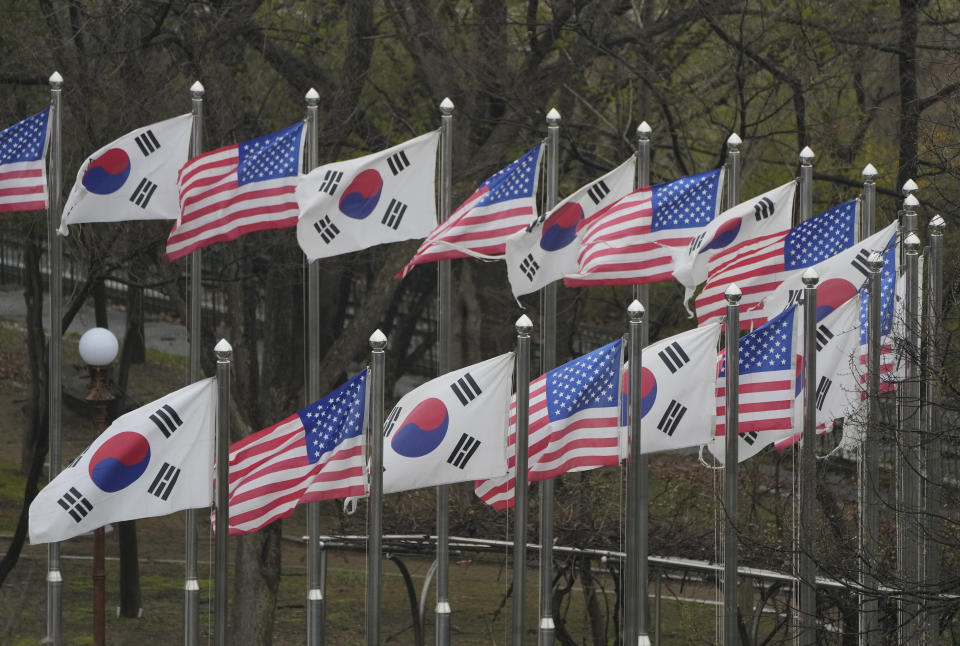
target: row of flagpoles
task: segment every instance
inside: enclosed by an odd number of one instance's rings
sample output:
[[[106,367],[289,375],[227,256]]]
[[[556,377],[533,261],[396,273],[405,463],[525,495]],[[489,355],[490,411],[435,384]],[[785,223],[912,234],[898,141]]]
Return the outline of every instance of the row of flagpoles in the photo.
[[[798,610],[799,632],[805,644],[815,635],[815,587],[809,583],[815,580],[815,562],[812,557],[813,497],[810,486],[816,479],[810,477],[815,470],[812,439],[816,431],[816,399],[810,391],[817,380],[816,337],[818,320],[816,304],[818,277],[808,260],[807,271],[790,279],[803,285],[775,303],[797,301],[804,304],[804,366],[805,382],[810,388],[804,388],[803,442],[801,451],[801,553],[798,573],[801,584]],[[629,643],[642,643],[649,631],[646,598],[646,534],[647,530],[645,449],[640,446],[640,419],[643,415],[640,370],[630,371],[629,437],[637,440],[629,442],[628,482],[627,543],[625,632]],[[879,476],[877,460],[870,459],[869,452],[875,449],[875,442],[870,442],[870,432],[876,427],[881,353],[881,294],[885,293],[879,277],[885,263],[884,254],[876,252],[860,262],[861,272],[869,277],[867,329],[868,387],[869,416],[865,428],[866,438],[859,445],[862,452],[862,496],[861,531],[862,551],[868,567],[877,553],[876,543],[878,531],[876,482]],[[729,368],[722,375],[725,380],[724,429],[739,429],[739,433],[725,433],[724,461],[725,471],[724,503],[727,521],[724,534],[725,554],[725,581],[736,581],[736,490],[738,454],[744,438],[738,398],[741,390],[739,349],[750,335],[740,340],[742,298],[749,293],[729,284],[721,295],[726,304],[723,314],[727,322],[726,363]],[[60,470],[60,335],[55,332],[61,317],[62,288],[60,282],[61,246],[56,231],[65,225],[60,219],[60,121],[61,117],[60,94],[62,79],[55,73],[51,78],[51,107],[49,114],[50,152],[49,226],[51,262],[50,427],[50,474],[52,480]],[[383,434],[373,432],[371,436],[370,521],[369,572],[371,583],[368,587],[368,643],[379,643],[378,607],[379,603],[381,513],[383,485],[378,462],[383,460]],[[759,224],[775,212],[783,213],[782,205],[793,202],[793,185],[789,184],[745,203],[739,202],[739,139],[733,134],[728,141],[728,157],[726,170],[727,210],[741,209],[754,215]],[[450,639],[450,616],[448,555],[447,551],[449,492],[445,483],[437,487],[437,602],[435,610],[438,644],[448,644]],[[316,502],[308,505],[309,549],[309,586],[307,598],[308,644],[322,643],[323,623],[322,557],[317,540],[320,533],[320,515]],[[552,644],[554,631],[550,594],[551,562],[549,547],[552,543],[552,485],[550,476],[543,479],[540,523],[542,552],[540,579],[541,595],[538,631],[540,644]],[[920,240],[915,236],[917,199],[910,194],[905,201],[901,227],[907,280],[905,320],[914,323],[920,316],[918,254]],[[199,639],[198,617],[199,599],[196,560],[196,510],[190,508],[187,513],[184,643],[197,644]],[[320,305],[317,301],[319,269],[316,259],[310,261],[308,272],[308,358],[307,397],[309,401],[320,401],[318,329]],[[523,566],[526,548],[524,541],[527,511],[526,486],[515,487],[514,499],[515,533],[514,643],[521,643],[523,634],[522,614]],[[449,259],[458,255],[434,250],[429,252],[439,259],[439,376],[453,373],[451,357],[449,317],[452,289],[450,276]],[[200,245],[191,247],[190,254],[189,306],[188,310],[190,377],[192,383],[200,382],[200,307]],[[442,226],[451,214],[451,139],[453,104],[447,99],[441,104],[440,155],[440,205],[438,215]],[[48,564],[48,638],[59,644],[61,631],[60,604],[62,581],[59,570],[59,544],[50,542]],[[556,363],[556,283],[552,280],[542,288],[543,310],[542,371],[549,373]],[[560,116],[553,109],[548,115],[547,139],[544,148],[546,161],[546,210],[549,217],[557,205],[557,159]],[[517,388],[514,474],[527,472],[527,445],[529,417],[529,391],[523,387]],[[646,308],[641,301],[645,299],[644,290],[637,288],[635,294],[638,298],[630,309],[630,365],[643,366],[641,348],[646,345],[646,334],[642,319]],[[813,154],[807,147],[800,155],[799,201],[801,226],[816,219],[812,218],[812,170]],[[191,88],[192,106],[190,146],[184,172],[201,157],[203,87],[198,82]],[[318,167],[316,124],[317,94],[312,89],[307,95],[307,116],[305,134],[291,130],[293,139],[306,140],[308,173]],[[644,122],[638,130],[638,144],[632,183],[635,192],[649,185],[649,127]],[[863,221],[865,238],[872,240],[875,203],[875,171],[869,165],[864,171]],[[518,324],[517,384],[529,383],[529,362],[523,359],[529,352],[529,336],[533,324],[523,319]],[[724,643],[736,643],[736,594],[724,594]],[[382,369],[376,367],[382,360],[386,340],[380,336],[370,340],[374,348],[371,378],[374,393],[379,392],[382,399]],[[921,508],[919,483],[910,475],[912,468],[901,468],[904,478],[903,502],[909,508]],[[935,291],[934,271],[939,271],[937,245],[942,245],[943,220],[931,220],[931,291]],[[875,624],[878,610],[875,597],[865,591],[861,619],[865,634],[876,634],[868,628]],[[908,357],[906,369],[907,402],[919,402],[916,362],[914,356]],[[909,546],[897,552],[903,571],[918,580],[920,563],[911,557]],[[719,239],[725,222],[717,222],[712,238],[695,238],[690,244],[691,253],[707,248]],[[919,540],[918,532],[903,522],[898,531],[901,545],[916,545]],[[225,551],[227,531],[222,531],[228,521],[228,513],[217,514],[217,547],[219,556],[222,540]],[[382,400],[378,412],[374,401],[369,420],[369,428],[377,429],[383,426]],[[227,461],[225,452],[218,463],[217,483],[228,482]],[[690,291],[699,283],[695,256],[685,283]],[[217,509],[223,511],[228,509],[226,486],[217,489]],[[919,347],[919,337],[915,326],[908,325],[908,345],[913,348]],[[402,170],[410,160],[397,154],[391,157],[391,168]],[[919,434],[919,415],[906,414],[903,421],[911,425],[910,430]],[[862,570],[864,589],[868,590],[868,583],[874,582],[870,567]],[[720,176],[718,171],[716,176],[706,174],[696,181],[719,184]],[[765,308],[763,315],[749,314],[753,326],[768,320]],[[771,315],[767,324],[786,325],[787,318],[782,314],[775,317]],[[905,465],[915,464],[919,446],[911,448],[914,454],[904,456]],[[733,268],[753,278],[752,267],[733,264]],[[218,601],[217,610],[218,625],[225,620],[225,606],[221,608]],[[428,238],[420,250],[429,250],[440,238]],[[648,198],[656,205],[660,196],[654,186]],[[793,335],[796,308],[789,313],[789,326]],[[929,558],[922,563],[929,574],[936,559]],[[226,596],[220,594],[220,564],[222,559],[218,558],[218,600]],[[614,240],[602,237],[609,234],[600,232],[600,240],[611,246]],[[325,229],[316,222],[315,231],[336,231],[337,227]],[[139,188],[132,197],[149,199]],[[544,226],[546,218],[541,218],[529,227]],[[940,310],[930,303],[930,314],[935,317]],[[758,310],[755,299],[746,311],[750,312]],[[218,631],[218,644],[225,638],[225,630]],[[787,280],[774,293],[786,292]],[[876,234],[889,239],[888,228]],[[715,317],[700,318],[701,326]],[[480,194],[476,199],[481,203],[488,197]],[[531,465],[531,479],[537,466]],[[709,289],[712,279],[707,271]],[[509,256],[510,241],[505,246]],[[884,248],[885,242],[881,241],[878,248]],[[708,209],[707,214],[713,219],[713,213]],[[934,469],[936,456],[931,456]],[[287,162],[275,160],[274,165]],[[904,608],[905,617],[911,609]],[[929,425],[935,423],[927,416]],[[220,445],[227,440],[221,436]],[[597,188],[600,182],[588,188]]]

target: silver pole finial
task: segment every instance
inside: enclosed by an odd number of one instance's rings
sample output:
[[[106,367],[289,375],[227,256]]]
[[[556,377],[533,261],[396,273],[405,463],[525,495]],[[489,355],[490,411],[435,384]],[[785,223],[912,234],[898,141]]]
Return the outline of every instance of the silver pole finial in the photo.
[[[523,335],[529,335],[533,328],[533,324],[530,318],[525,314],[524,314],[516,321],[515,328],[518,334]]]
[[[819,281],[819,275],[812,266],[803,272],[801,279],[804,285],[808,287],[812,287],[816,285]]]
[[[630,321],[642,322],[645,313],[645,309],[642,303],[635,298],[630,304],[627,309]]]
[[[740,137],[737,133],[733,133],[728,137],[727,142],[728,149],[735,150],[739,149],[742,143],[742,139]]]
[[[918,191],[919,188],[916,182],[912,179],[908,179],[902,186],[902,193],[906,196],[911,196]]]
[[[316,105],[319,100],[319,94],[316,89],[311,87],[305,94],[305,99],[308,105]]]
[[[903,202],[904,209],[907,210],[916,211],[919,206],[919,201],[913,193],[907,195]]]
[[[205,88],[199,80],[193,83],[190,88],[191,95],[193,99],[201,98],[205,92]]]
[[[227,340],[222,338],[216,345],[214,349],[217,356],[218,362],[230,360],[233,352],[231,344]]]
[[[369,338],[370,347],[375,351],[380,351],[384,350],[387,344],[387,338],[381,330],[377,329]]]
[[[942,234],[946,224],[944,219],[940,214],[935,214],[928,223],[928,227],[933,234]]]
[[[911,232],[906,237],[903,243],[905,249],[907,253],[917,253],[921,245],[921,242],[919,238],[915,233]]]
[[[724,293],[725,298],[728,304],[733,305],[738,304],[742,297],[742,293],[738,286],[734,283],[731,283],[727,288]]]
[[[871,181],[876,179],[878,172],[876,168],[869,162],[862,170],[862,176],[865,181]]]
[[[63,78],[58,71],[54,71],[49,78],[49,83],[52,88],[57,89],[62,85],[64,79]]]
[[[455,105],[449,97],[445,97],[439,105],[440,110],[442,115],[450,115],[454,111]]]
[[[648,140],[652,132],[651,126],[644,120],[638,126],[636,132],[638,139],[644,140]]]
[[[546,116],[546,120],[549,126],[554,126],[559,125],[561,120],[561,116],[559,112],[555,108],[551,108]]]
[[[872,271],[878,271],[882,269],[884,262],[883,253],[879,251],[874,251],[868,256],[867,261],[868,268]]]
[[[805,146],[799,155],[800,161],[803,164],[807,165],[812,164],[815,158],[815,153],[809,146]]]

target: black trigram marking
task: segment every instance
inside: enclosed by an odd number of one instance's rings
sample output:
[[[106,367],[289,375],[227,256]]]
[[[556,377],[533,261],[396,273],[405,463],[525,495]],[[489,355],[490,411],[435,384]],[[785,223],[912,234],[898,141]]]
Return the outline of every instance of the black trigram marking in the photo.
[[[675,400],[672,400],[657,425],[657,428],[669,436],[672,436],[685,413],[688,409]]]
[[[74,487],[70,487],[57,502],[77,523],[81,522],[89,513],[93,509],[93,505]]]
[[[137,144],[142,153],[145,157],[158,150],[161,146],[159,142],[151,130],[147,130],[146,132],[142,133],[135,138]]]
[[[755,217],[756,221],[761,221],[770,217],[774,214],[774,203],[767,197],[763,197],[758,203],[754,205]]]
[[[697,250],[702,243],[705,235],[705,233],[701,233],[694,237],[691,241],[688,248],[688,252],[692,253]]]
[[[146,178],[142,178],[134,191],[128,200],[137,206],[145,209],[157,188],[156,184]]]
[[[402,150],[387,158],[387,162],[392,173],[395,176],[411,165],[404,151]]]
[[[402,407],[397,406],[392,410],[390,414],[384,422],[383,431],[384,438],[388,438],[391,434],[400,416],[402,409]]]
[[[817,350],[820,351],[827,345],[834,336],[830,329],[825,325],[820,325],[817,330],[816,334],[817,340]]]
[[[470,373],[466,373],[454,383],[450,384],[451,388],[463,405],[465,406],[475,399],[482,391]]]
[[[147,492],[165,501],[166,501],[174,487],[182,470],[164,462],[149,488]]]
[[[816,392],[816,408],[822,411],[826,396],[832,384],[832,380],[828,379],[825,377],[821,377]]]
[[[789,289],[788,292],[788,299],[787,306],[796,303],[800,302],[803,291],[802,289]]]
[[[87,451],[84,451],[76,457],[68,464],[66,468],[72,468],[76,466],[79,462],[85,453]]]
[[[745,433],[741,435],[742,439],[747,444],[751,446],[756,442],[758,435],[758,431],[750,431],[752,432]]]
[[[600,180],[588,189],[588,195],[595,205],[599,204],[601,200],[609,194],[610,190],[603,180]]]
[[[481,444],[479,440],[463,432],[457,443],[447,460],[448,463],[457,468],[464,469]]]
[[[314,227],[324,242],[328,244],[340,233],[339,229],[331,220],[327,214],[321,219],[314,223]]]
[[[520,271],[532,282],[540,267],[539,263],[536,262],[532,253],[529,253],[520,264]]]
[[[332,196],[336,191],[343,176],[343,171],[327,170],[324,175],[324,178],[319,188],[319,191],[327,193]]]
[[[407,205],[392,198],[381,221],[381,223],[395,230],[397,230],[407,209]]]
[[[658,353],[658,356],[667,367],[671,373],[675,373],[687,363],[691,361],[678,342],[674,342]]]
[[[163,434],[165,438],[169,438],[183,423],[174,409],[170,405],[166,404],[148,417],[150,418]]]
[[[870,276],[870,272],[867,260],[870,254],[866,249],[861,249],[855,258],[851,263],[853,267],[867,278]]]

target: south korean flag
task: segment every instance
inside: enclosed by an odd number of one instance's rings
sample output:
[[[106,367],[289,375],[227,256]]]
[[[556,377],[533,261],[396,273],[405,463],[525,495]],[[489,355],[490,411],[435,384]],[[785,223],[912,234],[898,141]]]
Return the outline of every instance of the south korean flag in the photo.
[[[507,239],[504,259],[507,264],[508,279],[515,297],[533,292],[578,270],[577,258],[580,251],[580,242],[577,232],[579,223],[619,200],[632,191],[636,169],[635,156],[595,181],[582,187],[527,227]]]
[[[384,423],[383,492],[388,493],[506,475],[508,418],[515,354],[511,352],[449,373],[425,383],[402,397]]]
[[[180,510],[210,506],[212,497],[213,448],[217,400],[216,381],[211,377],[190,385],[118,418],[79,456],[71,462],[36,496],[29,509],[29,536],[32,544],[62,541],[114,522],[165,515]]]
[[[440,131],[434,131],[383,151],[351,160],[323,165],[297,179],[296,198],[300,211],[296,239],[309,260],[334,256],[367,248],[380,244],[424,238],[436,227],[436,160]]]
[[[642,351],[641,396],[641,450],[643,454],[694,447],[709,442],[713,437],[715,409],[703,402],[713,402],[715,390],[716,356],[721,324],[716,322],[678,334],[645,347]],[[625,365],[620,398],[620,423],[623,430],[621,444],[621,458],[626,459],[629,454],[629,365]]]
[[[177,188],[177,176],[180,169],[187,161],[193,116],[186,114],[138,129],[105,146],[86,159],[79,171],[74,185],[64,207],[59,232],[63,236],[68,235],[68,225],[89,222],[110,222],[136,220],[167,219],[177,220],[180,212]]]

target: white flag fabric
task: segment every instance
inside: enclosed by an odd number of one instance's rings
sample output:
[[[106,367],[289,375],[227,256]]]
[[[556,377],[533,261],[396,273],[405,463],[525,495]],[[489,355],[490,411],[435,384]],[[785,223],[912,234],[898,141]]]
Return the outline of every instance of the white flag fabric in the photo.
[[[210,506],[212,498],[214,436],[217,400],[217,386],[214,377],[192,384],[118,418],[82,453],[76,458],[37,495],[29,509],[29,535],[32,544],[65,540],[113,522],[164,515],[181,510]]]
[[[193,116],[186,114],[137,129],[103,147],[85,160],[79,171],[74,185],[64,207],[59,233],[68,236],[68,225],[87,222],[109,222],[160,219],[178,219],[180,211],[177,186],[178,171],[187,162]]]
[[[383,492],[388,493],[505,475],[507,471],[507,436],[510,399],[514,366],[514,353],[510,352],[446,374],[423,384],[406,395],[398,402],[384,423]]]
[[[790,229],[797,182],[792,181],[721,213],[696,236],[687,247],[679,249],[675,254],[674,276],[686,289],[686,298],[691,297],[696,286],[707,280],[708,276],[717,274],[726,265],[754,252],[759,249],[782,240]]]
[[[508,279],[515,297],[534,292],[567,274],[575,274],[578,268],[578,257],[581,247],[577,230],[580,223],[606,207],[614,203],[632,191],[636,169],[636,156],[632,156],[627,161],[595,181],[582,187],[559,203],[549,212],[524,229],[507,238],[504,259],[507,264]]]
[[[700,446],[711,441],[714,435],[715,408],[704,403],[714,401],[716,378],[717,348],[721,327],[721,322],[714,322],[673,336],[644,347],[642,353],[641,406],[641,450],[643,454]],[[626,459],[629,454],[629,368],[627,364],[622,382],[620,423],[622,427],[621,458]]]
[[[380,152],[350,160],[323,165],[298,179],[295,193],[300,212],[297,228],[297,240],[309,260],[339,255],[382,244],[426,237],[437,226],[435,178],[439,131],[434,131]]]

